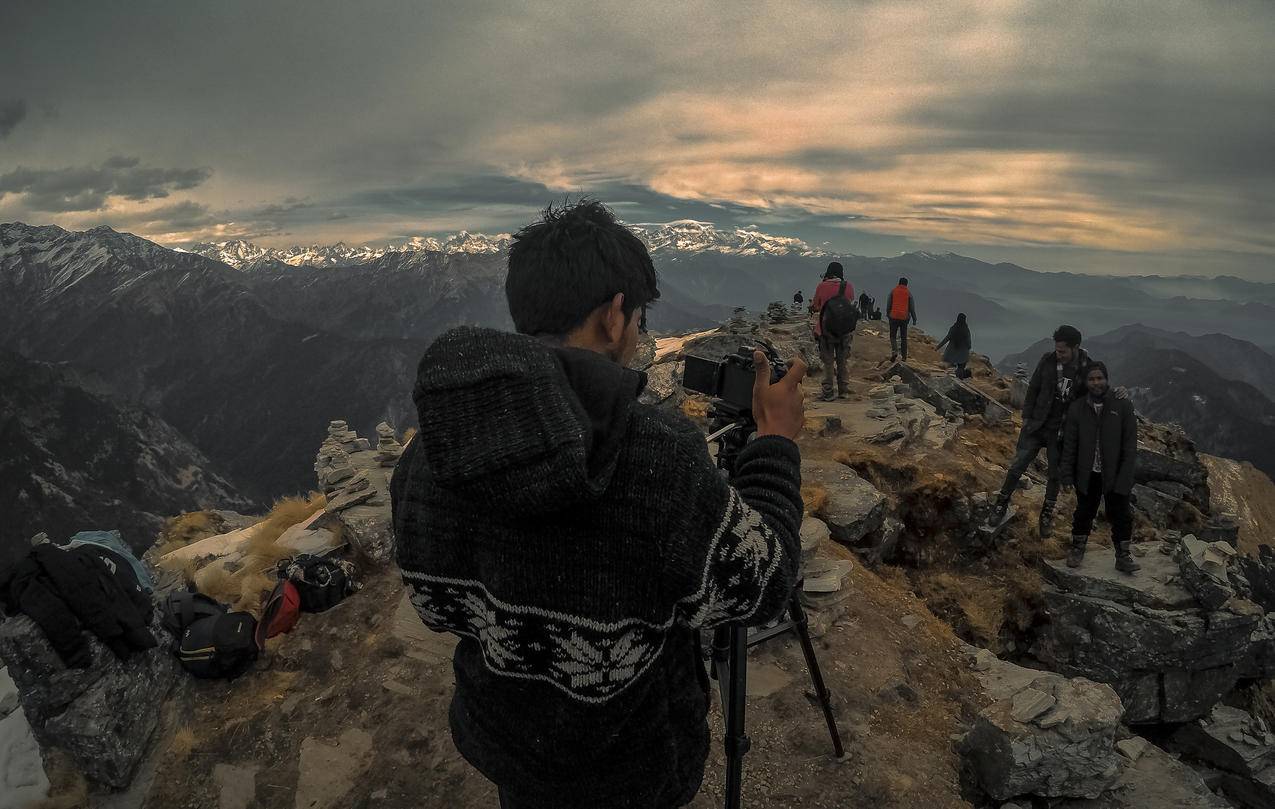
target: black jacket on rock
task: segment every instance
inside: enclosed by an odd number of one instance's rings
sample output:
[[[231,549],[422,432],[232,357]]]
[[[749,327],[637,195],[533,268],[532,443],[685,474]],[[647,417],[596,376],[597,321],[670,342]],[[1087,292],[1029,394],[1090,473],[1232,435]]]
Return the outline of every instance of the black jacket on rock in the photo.
[[[149,629],[153,606],[150,597],[141,586],[129,562],[106,548],[89,545],[66,548],[46,543],[34,547],[26,558],[13,567],[6,579],[0,582],[0,595],[9,614],[25,613],[40,627],[59,656],[68,667],[87,668],[92,664],[91,648],[81,630],[91,631],[121,659],[127,659],[133,652],[154,648],[158,643]]]
[[[1073,403],[1068,410],[1064,426],[1060,480],[1063,485],[1075,485],[1080,493],[1088,494],[1093,463],[1097,448],[1101,447],[1103,493],[1112,492],[1125,496],[1130,495],[1134,483],[1137,449],[1137,421],[1131,401],[1118,399],[1109,392],[1104,398],[1101,415],[1096,413],[1087,396]]]
[[[390,486],[398,559],[414,605],[427,627],[461,636],[454,655],[456,687],[449,719],[455,743],[466,759],[523,807],[656,808],[684,805],[698,792],[708,749],[708,682],[698,655],[698,629],[729,621],[763,623],[783,610],[797,574],[801,512],[799,449],[784,437],[754,440],[739,456],[734,485],[728,485],[710,460],[703,435],[688,422],[636,401],[646,378],[590,351],[554,346],[531,337],[462,327],[440,336],[420,361],[414,395],[421,427],[399,461]]]

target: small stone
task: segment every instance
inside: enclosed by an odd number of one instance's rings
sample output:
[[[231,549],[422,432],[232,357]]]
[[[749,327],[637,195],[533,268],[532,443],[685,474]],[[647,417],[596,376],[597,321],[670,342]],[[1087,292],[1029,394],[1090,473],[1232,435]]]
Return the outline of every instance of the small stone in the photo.
[[[1055,697],[1034,688],[1028,687],[1013,696],[1011,710],[1011,716],[1016,722],[1027,723],[1053,708],[1057,701]]]
[[[901,623],[907,628],[912,629],[916,627],[920,622],[920,617],[910,614],[905,616],[901,619]]]
[[[1145,751],[1149,743],[1143,737],[1133,737],[1131,738],[1122,740],[1115,743],[1115,747],[1119,753],[1131,762],[1136,762],[1142,755]]]
[[[391,692],[404,696],[416,696],[415,689],[394,680],[385,680],[382,684],[385,689]]]

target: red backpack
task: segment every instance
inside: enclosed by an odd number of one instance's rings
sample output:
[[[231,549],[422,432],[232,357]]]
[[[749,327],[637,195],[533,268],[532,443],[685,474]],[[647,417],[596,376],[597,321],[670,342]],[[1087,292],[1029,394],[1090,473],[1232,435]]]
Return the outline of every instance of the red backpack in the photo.
[[[290,632],[296,624],[300,615],[300,595],[295,585],[290,580],[282,579],[275,586],[265,600],[255,634],[257,646],[264,650],[266,640],[280,634]]]

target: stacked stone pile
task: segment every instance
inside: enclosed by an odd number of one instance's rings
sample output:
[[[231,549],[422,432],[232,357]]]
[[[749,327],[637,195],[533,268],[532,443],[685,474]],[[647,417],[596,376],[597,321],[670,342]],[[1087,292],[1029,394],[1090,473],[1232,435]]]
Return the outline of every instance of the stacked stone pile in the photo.
[[[833,624],[847,613],[847,603],[851,595],[848,579],[853,566],[849,560],[832,558],[818,554],[823,543],[830,538],[830,528],[823,521],[813,517],[806,517],[801,525],[801,568],[800,577],[802,582],[800,596],[807,617],[811,636],[818,637],[826,633]]]
[[[767,307],[765,314],[765,320],[772,324],[779,324],[789,322],[792,315],[792,308],[779,302],[771,302]]]
[[[389,564],[394,554],[394,543],[390,510],[389,479],[403,449],[396,439],[394,428],[383,422],[377,427],[378,443],[376,448],[347,427],[344,421],[337,420],[330,423],[327,437],[320,446],[314,466],[319,485],[327,497],[326,512],[343,526],[343,535],[367,560],[377,565]]]

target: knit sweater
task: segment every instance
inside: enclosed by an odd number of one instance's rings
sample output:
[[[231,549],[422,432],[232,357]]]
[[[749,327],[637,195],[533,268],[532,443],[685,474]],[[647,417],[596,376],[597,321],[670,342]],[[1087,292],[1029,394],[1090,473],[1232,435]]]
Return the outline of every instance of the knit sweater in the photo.
[[[779,436],[757,439],[740,454],[732,488],[709,459],[703,436],[689,422],[636,402],[646,378],[593,352],[551,346],[532,337],[461,327],[438,338],[420,361],[414,395],[422,427],[403,453],[391,485],[398,560],[417,612],[428,627],[460,636],[453,660],[456,684],[450,715],[452,735],[461,754],[522,807],[673,807],[688,803],[700,787],[708,746],[708,681],[698,654],[698,630],[726,622],[763,623],[781,612],[794,585],[799,557],[800,459],[796,444]]]

